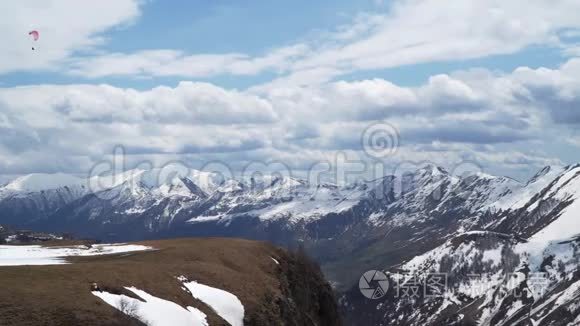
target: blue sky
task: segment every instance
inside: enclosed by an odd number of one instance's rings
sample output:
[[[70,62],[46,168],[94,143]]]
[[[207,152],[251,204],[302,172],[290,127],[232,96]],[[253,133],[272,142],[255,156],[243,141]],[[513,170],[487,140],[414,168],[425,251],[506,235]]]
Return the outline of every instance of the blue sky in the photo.
[[[91,55],[96,51],[118,52],[127,53],[158,48],[179,50],[189,53],[227,53],[238,52],[258,56],[273,48],[317,38],[320,34],[331,33],[336,27],[349,24],[356,13],[389,12],[389,1],[364,0],[359,1],[333,0],[310,1],[300,0],[290,2],[257,0],[243,1],[177,1],[170,4],[160,1],[142,1],[139,18],[133,22],[115,27],[101,34],[106,40],[104,47],[87,51],[80,50],[78,56]],[[563,60],[561,48],[551,46],[537,46],[533,45],[508,55],[493,55],[473,59],[447,60],[366,71],[355,71],[341,78],[347,80],[356,80],[368,78],[385,78],[399,85],[408,86],[419,85],[433,75],[477,67],[493,70],[510,71],[520,66],[556,68]],[[14,86],[38,83],[42,81],[61,84],[87,82],[86,78],[44,71],[19,71],[3,75],[2,86]],[[122,87],[145,89],[160,85],[175,85],[184,78],[179,77],[131,78],[108,76],[104,78],[93,78],[90,83],[106,83]],[[212,76],[198,79],[230,88],[244,88],[273,79],[274,73],[264,73],[250,76]]]
[[[281,161],[299,168],[330,159],[339,151],[369,161],[360,138],[370,126],[386,123],[395,127],[401,138],[397,154],[380,159],[394,165],[401,161],[426,162],[450,166],[473,160],[491,173],[506,174],[524,179],[544,165],[578,163],[580,104],[580,5],[570,1],[553,2],[545,0],[477,1],[396,0],[244,1],[211,0],[181,1],[106,0],[95,3],[59,0],[48,3],[29,0],[0,4],[1,31],[8,46],[0,56],[0,175],[15,175],[33,172],[67,172],[81,174],[119,145],[129,149],[131,162],[150,160],[157,164],[175,159],[198,164],[213,160],[228,161],[238,169],[251,162]],[[39,29],[42,38],[36,43],[26,36],[30,29]]]
[[[288,2],[280,1],[251,0],[247,1],[211,0],[174,1],[170,4],[159,0],[143,1],[139,19],[126,26],[119,26],[102,34],[107,38],[106,50],[113,52],[129,52],[157,48],[176,49],[193,53],[217,53],[240,52],[256,55],[263,53],[272,48],[312,37],[318,33],[330,31],[335,27],[350,22],[350,13],[372,10],[386,5],[378,5],[372,0],[355,1],[339,0],[328,0],[312,1],[300,0]],[[40,80],[47,80],[52,83],[64,83],[87,82],[82,78],[68,76],[58,73],[20,72],[4,75],[3,86],[22,85],[36,83]],[[153,80],[136,80],[132,78],[102,78],[90,82],[104,82],[124,87],[131,87],[145,89],[159,84],[176,85],[182,78],[161,78]],[[244,88],[256,82],[268,80],[269,76],[249,76],[235,79],[226,77],[204,79],[230,87]]]

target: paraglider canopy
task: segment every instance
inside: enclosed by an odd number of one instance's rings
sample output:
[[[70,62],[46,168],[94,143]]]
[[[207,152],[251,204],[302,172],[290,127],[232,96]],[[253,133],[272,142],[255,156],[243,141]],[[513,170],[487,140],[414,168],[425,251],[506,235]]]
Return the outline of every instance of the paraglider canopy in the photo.
[[[37,41],[39,37],[39,32],[35,30],[33,30],[28,33],[28,34],[32,36],[35,42],[36,41]]]
[[[36,41],[39,39],[39,32],[35,30],[33,30],[29,32],[28,35],[32,36],[33,40]],[[33,48],[32,46],[32,50],[35,50],[34,46]]]

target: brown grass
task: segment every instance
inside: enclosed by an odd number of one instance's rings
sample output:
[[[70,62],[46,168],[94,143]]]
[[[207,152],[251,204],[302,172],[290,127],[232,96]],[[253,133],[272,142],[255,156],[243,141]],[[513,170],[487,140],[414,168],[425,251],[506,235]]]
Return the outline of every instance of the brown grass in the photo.
[[[135,320],[131,320],[92,294],[89,289],[92,282],[97,282],[100,287],[121,291],[124,286],[134,286],[158,297],[173,301],[184,306],[194,306],[207,314],[210,325],[227,325],[209,307],[194,299],[182,289],[175,277],[181,275],[204,284],[226,290],[236,295],[244,304],[247,322],[265,312],[276,315],[276,304],[281,298],[279,276],[281,267],[275,264],[270,257],[274,257],[280,261],[284,260],[284,251],[268,244],[246,240],[211,238],[207,239],[182,239],[140,242],[158,249],[153,251],[92,257],[74,257],[68,265],[0,267],[0,325],[121,325],[140,324]]]

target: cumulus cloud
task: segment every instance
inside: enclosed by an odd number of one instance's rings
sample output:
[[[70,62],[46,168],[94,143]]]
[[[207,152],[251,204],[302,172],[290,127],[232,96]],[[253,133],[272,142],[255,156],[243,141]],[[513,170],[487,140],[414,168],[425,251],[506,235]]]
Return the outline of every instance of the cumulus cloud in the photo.
[[[533,144],[537,147],[555,140],[559,123],[573,123],[577,110],[558,104],[577,101],[580,95],[577,59],[572,59],[557,69],[539,69],[519,68],[506,75],[479,69],[434,76],[418,87],[403,87],[381,79],[354,81],[341,81],[309,86],[288,86],[259,91],[226,89],[207,83],[182,82],[175,87],[162,86],[143,91],[103,85],[43,85],[0,89],[0,148],[1,168],[11,174],[37,169],[83,172],[117,145],[123,145],[131,157],[155,158],[156,162],[177,159],[200,163],[218,159],[240,168],[253,160],[280,160],[287,164],[304,168],[342,151],[368,159],[362,150],[361,135],[370,125],[387,122],[399,129],[400,147],[395,156],[386,158],[392,162],[406,160],[444,162],[454,162],[465,159],[519,169],[528,164],[527,170],[553,161],[548,154],[522,149]]]
[[[196,152],[237,151],[266,146],[264,141],[270,137],[263,132],[269,128],[261,125],[274,123],[278,118],[270,103],[254,95],[241,93],[233,90],[226,90],[210,84],[184,82],[174,88],[159,87],[146,91],[118,88],[106,85],[69,85],[65,86],[47,85],[0,89],[0,152],[5,164],[10,164],[14,156],[27,157],[36,155],[43,160],[31,160],[28,164],[35,165],[56,155],[61,163],[65,157],[88,157],[92,159],[111,151],[115,145],[124,145],[131,154],[182,153]],[[28,169],[17,159],[10,169],[20,166],[23,171]],[[42,169],[50,169],[51,164],[47,163]],[[73,164],[62,169],[75,168]]]
[[[277,120],[277,116],[272,107],[271,103],[255,95],[225,89],[206,83],[181,82],[176,88],[160,86],[146,91],[119,88],[107,85],[68,85],[64,86],[46,85],[3,89],[0,93],[0,103],[6,111],[26,121],[32,127],[58,126],[65,121],[80,123],[129,124],[149,123],[201,125],[215,124],[268,123]]]
[[[556,122],[564,124],[580,124],[580,81],[577,76],[580,76],[580,59],[576,58],[568,61],[558,69],[553,69],[541,68],[537,69],[523,68],[517,69],[514,73],[514,79],[525,87],[527,91],[523,96],[531,102],[538,103],[549,113]]]

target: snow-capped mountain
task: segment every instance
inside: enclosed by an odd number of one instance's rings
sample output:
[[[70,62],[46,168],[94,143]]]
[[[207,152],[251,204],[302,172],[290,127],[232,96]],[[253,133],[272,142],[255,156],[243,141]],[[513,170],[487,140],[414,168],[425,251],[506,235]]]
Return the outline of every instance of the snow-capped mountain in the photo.
[[[564,168],[545,168],[525,184],[506,177],[498,177],[482,174],[455,176],[436,166],[428,165],[416,171],[399,177],[388,176],[375,180],[344,186],[323,183],[315,185],[294,177],[269,176],[248,180],[219,180],[210,173],[195,171],[184,177],[166,173],[162,170],[131,170],[116,175],[96,177],[88,180],[66,175],[31,175],[18,178],[0,189],[0,206],[4,208],[0,222],[22,226],[42,220],[57,224],[72,221],[119,225],[128,223],[152,233],[173,227],[194,228],[200,224],[228,224],[240,219],[251,219],[259,223],[279,223],[290,229],[301,229],[304,240],[324,240],[313,231],[328,233],[328,227],[341,229],[330,237],[349,237],[352,230],[365,230],[370,238],[390,230],[412,228],[413,239],[434,234],[447,237],[458,232],[480,229],[503,231],[512,230],[522,236],[529,236],[555,221],[559,213],[575,209],[574,201],[580,193],[579,168],[575,166]],[[570,225],[573,218],[565,214],[556,222]],[[10,212],[27,211],[27,216]],[[572,236],[575,228],[568,228]]]
[[[35,175],[20,178],[0,188],[0,223],[52,231],[67,232],[104,239],[123,240],[178,236],[230,236],[269,240],[284,245],[300,242],[320,261],[325,272],[339,290],[348,290],[366,270],[395,268],[421,269],[417,261],[441,251],[453,256],[464,252],[465,261],[472,262],[483,257],[497,259],[484,269],[506,274],[504,255],[519,263],[508,264],[514,273],[523,268],[538,269],[531,261],[544,261],[546,251],[560,243],[573,243],[580,230],[578,219],[580,208],[580,166],[546,167],[524,184],[507,177],[478,174],[457,176],[431,164],[400,176],[387,176],[371,181],[360,181],[344,187],[326,183],[312,184],[302,179],[285,176],[265,176],[244,180],[222,180],[214,174],[194,171],[183,176],[158,170],[137,170],[86,180],[60,175],[56,177]],[[429,320],[414,315],[402,318],[412,324],[440,321],[446,308],[435,305]],[[505,316],[493,320],[509,320],[516,311],[515,306],[508,310],[498,307],[499,301],[486,301],[488,314],[492,317],[505,310]],[[361,297],[356,287],[345,299],[349,307],[364,311],[360,304]],[[439,255],[431,260],[445,260],[443,264],[429,266],[473,270],[484,267],[468,265],[453,266]],[[374,316],[386,316],[400,308],[386,304],[380,309],[373,308]],[[474,240],[475,231],[486,233],[485,241]],[[476,322],[482,322],[482,315],[471,314]]]
[[[234,187],[231,182],[217,189],[210,200],[216,200],[217,204],[205,211],[203,215],[194,217],[188,221],[194,223],[201,221],[228,219],[233,219],[239,216],[253,216],[265,221],[269,221],[282,219],[292,224],[317,220],[331,213],[336,213],[350,209],[360,200],[362,193],[348,188],[343,188],[330,184],[322,184],[312,185],[303,180],[289,177],[275,177],[258,181],[251,179],[250,184],[237,182]]]
[[[65,174],[32,174],[20,177],[12,181],[0,188],[0,214],[2,223],[17,225],[48,217],[62,207],[89,193],[86,182],[81,178]]]
[[[540,242],[536,239],[525,240],[506,234],[487,231],[473,231],[464,233],[446,241],[443,245],[416,257],[392,270],[388,277],[392,285],[385,297],[377,302],[365,301],[349,301],[350,297],[343,298],[343,304],[351,313],[351,318],[368,325],[577,325],[580,312],[580,278],[579,263],[580,237],[554,242]],[[438,274],[440,278],[439,289],[444,289],[438,296],[429,292],[429,281]],[[408,289],[420,289],[414,293]]]
[[[579,202],[580,188],[580,165],[563,168],[545,168],[525,184],[480,175],[460,189],[473,188],[466,197],[468,205],[450,205],[445,201],[458,199],[444,194],[437,208],[428,212],[428,216],[442,222],[445,217],[438,212],[454,209],[457,215],[450,224],[426,224],[445,228],[445,232],[440,232],[441,242],[431,238],[430,243],[439,245],[429,250],[414,250],[429,232],[420,224],[412,222],[413,234],[421,234],[421,238],[406,241],[399,239],[389,242],[390,246],[400,243],[405,250],[425,253],[400,256],[395,262],[391,257],[400,252],[389,248],[390,257],[374,266],[394,272],[390,283],[400,285],[403,289],[410,284],[427,284],[429,273],[444,273],[447,277],[447,290],[442,297],[429,298],[423,295],[407,300],[390,293],[382,300],[371,302],[360,295],[355,286],[343,298],[343,307],[353,322],[375,325],[578,325],[580,312],[580,264],[578,251],[580,244]],[[543,285],[543,291],[539,294],[537,284]],[[480,200],[471,201],[474,196]],[[382,258],[374,257],[375,262]]]
[[[64,229],[77,233],[92,236],[102,236],[106,235],[113,238],[141,238],[148,234],[165,230],[184,221],[185,217],[194,213],[198,206],[208,198],[208,194],[201,189],[191,178],[170,174],[166,175],[160,170],[131,170],[120,175],[103,177],[102,180],[90,180],[93,184],[93,191],[71,203],[64,206],[48,218],[37,223],[44,228],[57,229]]]

